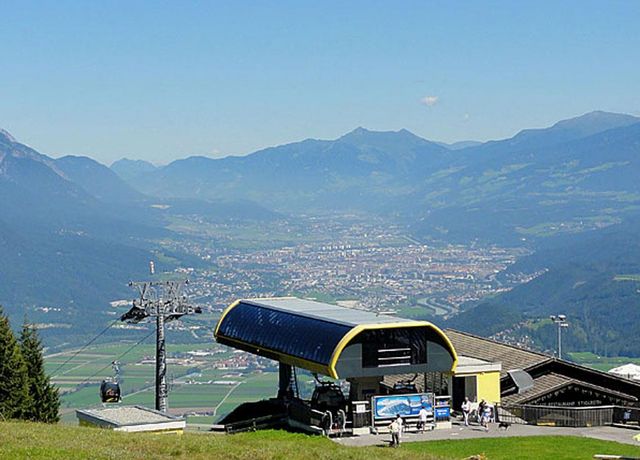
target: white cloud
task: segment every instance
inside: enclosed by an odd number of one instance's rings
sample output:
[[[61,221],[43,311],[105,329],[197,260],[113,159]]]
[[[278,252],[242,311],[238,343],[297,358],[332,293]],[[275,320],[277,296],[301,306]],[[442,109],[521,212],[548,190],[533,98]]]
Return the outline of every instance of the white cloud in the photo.
[[[464,121],[468,121],[470,119],[470,115],[469,113],[465,113],[463,117]]]
[[[420,99],[420,103],[429,107],[432,107],[438,103],[440,97],[432,95],[428,95]]]

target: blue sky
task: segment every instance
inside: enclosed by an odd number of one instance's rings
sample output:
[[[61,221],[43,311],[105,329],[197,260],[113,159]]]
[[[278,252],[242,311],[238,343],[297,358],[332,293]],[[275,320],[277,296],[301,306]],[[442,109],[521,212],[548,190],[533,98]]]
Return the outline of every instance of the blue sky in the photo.
[[[119,157],[141,158],[160,163],[191,155],[219,156],[248,153],[260,148],[310,138],[336,138],[358,126],[379,130],[407,129],[426,138],[445,141],[505,138],[524,128],[545,126],[595,109],[640,114],[640,2],[474,1],[457,2],[367,1],[183,1],[167,2],[121,1],[27,1],[3,1],[0,34],[0,125],[20,140],[52,156],[67,154],[88,155],[108,164]]]

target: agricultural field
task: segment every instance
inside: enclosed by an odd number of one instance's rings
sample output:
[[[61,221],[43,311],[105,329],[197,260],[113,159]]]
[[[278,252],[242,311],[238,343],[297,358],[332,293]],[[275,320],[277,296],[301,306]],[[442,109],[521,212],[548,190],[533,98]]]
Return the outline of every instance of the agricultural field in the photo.
[[[640,274],[619,274],[615,276],[614,277],[614,281],[625,281],[640,282]]]
[[[567,354],[570,360],[582,365],[606,372],[614,368],[630,363],[640,365],[640,358],[624,357],[623,356],[617,357],[603,357],[590,352],[572,352]]]
[[[221,418],[235,408],[240,402],[257,400],[274,396],[277,391],[277,375],[273,362],[231,350],[210,342],[199,344],[167,344],[168,362],[167,380],[169,385],[169,410],[175,414],[187,414],[194,423],[210,423]],[[46,369],[61,392],[62,423],[76,423],[74,409],[100,406],[99,387],[102,380],[114,377],[111,362],[118,358],[123,404],[137,404],[154,407],[155,346],[151,344],[124,343],[93,345],[80,352],[71,350],[46,356]]]

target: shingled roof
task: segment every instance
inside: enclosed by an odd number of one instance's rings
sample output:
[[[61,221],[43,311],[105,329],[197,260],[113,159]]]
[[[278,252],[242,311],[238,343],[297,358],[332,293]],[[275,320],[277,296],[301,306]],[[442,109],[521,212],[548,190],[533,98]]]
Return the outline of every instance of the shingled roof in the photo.
[[[566,361],[557,359],[545,354],[520,348],[515,346],[463,332],[449,329],[445,331],[458,354],[491,362],[498,362],[502,363],[501,382],[501,404],[530,404],[555,392],[562,392],[577,388],[608,396],[609,400],[616,400],[626,403],[637,403],[640,398],[640,382],[627,379]],[[508,373],[513,370],[524,370],[533,378],[533,387],[517,395],[518,385]]]
[[[503,396],[501,400],[502,404],[524,404],[554,391],[557,391],[570,385],[586,388],[601,393],[606,394],[624,401],[632,402],[636,402],[637,398],[632,395],[615,390],[611,388],[607,388],[587,382],[579,380],[555,373],[549,373],[536,378],[534,388],[519,394],[515,393],[507,396]]]
[[[546,393],[556,388],[559,388],[573,381],[571,378],[555,373],[551,373],[542,376],[535,380],[535,383],[533,388],[520,394],[515,393],[501,398],[501,402],[504,404],[508,404],[521,403],[533,399]]]
[[[552,358],[542,353],[527,350],[503,343],[464,332],[448,329],[444,331],[449,338],[458,354],[491,362],[498,362],[502,363],[501,377],[504,377],[508,371],[518,369],[524,369]]]

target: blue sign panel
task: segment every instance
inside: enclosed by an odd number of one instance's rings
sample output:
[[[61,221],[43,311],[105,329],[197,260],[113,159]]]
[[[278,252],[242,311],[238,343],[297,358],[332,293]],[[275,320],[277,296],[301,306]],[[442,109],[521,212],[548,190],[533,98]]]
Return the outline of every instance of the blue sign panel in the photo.
[[[450,416],[450,408],[445,406],[446,407],[436,407],[435,410],[434,414],[436,421],[449,420]]]
[[[408,394],[402,395],[380,396],[374,397],[372,402],[374,419],[388,419],[395,418],[398,414],[403,417],[410,417],[417,416],[423,405],[428,412],[433,410],[433,394]]]

